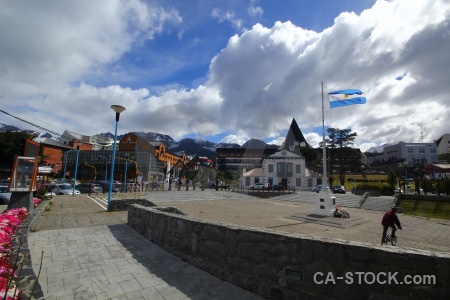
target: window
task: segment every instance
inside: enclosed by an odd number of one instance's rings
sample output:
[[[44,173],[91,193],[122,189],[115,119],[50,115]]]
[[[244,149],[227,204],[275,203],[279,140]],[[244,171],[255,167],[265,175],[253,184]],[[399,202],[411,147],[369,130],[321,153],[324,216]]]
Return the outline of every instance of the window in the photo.
[[[287,163],[286,166],[286,170],[288,173],[292,173],[293,171],[293,164],[291,163]]]
[[[269,173],[273,173],[273,164],[269,164],[268,167],[268,171]]]
[[[279,174],[283,174],[284,176],[285,170],[285,164],[283,163],[277,163],[277,173]]]
[[[286,176],[290,177],[293,176],[293,164],[291,163],[287,163],[286,166]]]
[[[301,173],[301,165],[296,165],[296,173]]]
[[[296,178],[296,186],[299,187],[301,186],[301,178]]]
[[[250,186],[250,177],[246,177],[246,179],[245,177],[246,183],[245,182],[246,186]]]
[[[255,177],[254,183],[256,184],[259,183],[259,177]]]

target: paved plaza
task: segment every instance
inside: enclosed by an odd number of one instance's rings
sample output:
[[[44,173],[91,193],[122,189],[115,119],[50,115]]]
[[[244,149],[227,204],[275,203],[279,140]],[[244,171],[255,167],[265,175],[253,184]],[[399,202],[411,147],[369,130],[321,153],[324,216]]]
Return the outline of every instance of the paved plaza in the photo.
[[[28,242],[35,274],[39,269],[39,263],[43,251],[43,263],[39,281],[43,294],[43,299],[262,299],[256,295],[221,280],[186,263],[145,239],[127,225],[127,212],[105,212],[106,195],[57,196],[31,227],[35,230],[28,233]],[[183,191],[183,190],[113,195],[118,198],[145,198],[160,206],[176,207],[191,217],[247,227],[262,228],[278,232],[307,235],[362,243],[380,248],[381,220],[384,211],[357,209],[360,197],[352,195],[336,195],[338,202],[342,204],[352,217],[363,221],[358,224],[345,228],[320,224],[306,219],[293,218],[295,214],[309,215],[312,211],[316,194],[311,192],[300,192],[269,198],[260,198],[243,193],[209,190]],[[398,232],[399,239],[397,248],[411,248],[424,251],[450,253],[450,222],[446,221],[399,215],[404,230]]]

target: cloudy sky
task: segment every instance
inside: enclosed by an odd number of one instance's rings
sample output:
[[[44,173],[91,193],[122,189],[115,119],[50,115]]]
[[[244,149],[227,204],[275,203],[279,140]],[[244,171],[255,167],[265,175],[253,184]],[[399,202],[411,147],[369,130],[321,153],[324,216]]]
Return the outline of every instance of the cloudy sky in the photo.
[[[315,146],[321,140],[322,124],[322,80],[324,84],[325,127],[348,128],[357,133],[356,145],[364,151],[371,146],[399,142],[431,142],[450,130],[450,0],[420,1],[331,0],[327,1],[299,0],[276,1],[200,0],[185,1],[179,0],[102,0],[52,1],[0,0],[0,123],[41,131],[26,122],[60,133],[66,129],[84,135],[115,131],[115,115],[109,106],[116,104],[127,107],[119,121],[119,135],[131,131],[157,132],[169,135],[176,140],[186,137],[242,143],[251,138],[258,138],[267,142],[281,143],[291,122],[295,118],[309,143]],[[361,89],[367,97],[367,104],[330,109],[326,93],[347,88]]]

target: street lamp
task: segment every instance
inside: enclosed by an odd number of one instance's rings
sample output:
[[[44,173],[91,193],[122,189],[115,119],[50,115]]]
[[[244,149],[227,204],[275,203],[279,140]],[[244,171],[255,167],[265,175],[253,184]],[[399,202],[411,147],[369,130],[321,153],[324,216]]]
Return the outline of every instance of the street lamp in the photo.
[[[74,179],[73,190],[72,196],[75,196],[75,190],[77,174],[78,164],[79,153],[79,149],[78,149],[79,147],[77,146],[76,162],[75,169]]]
[[[86,162],[85,161],[84,165],[90,167],[94,169],[94,180],[96,180],[97,173],[96,168],[95,166],[91,165]]]
[[[116,114],[116,118],[115,133],[114,138],[113,151],[111,163],[111,170],[110,175],[109,190],[108,197],[107,210],[110,210],[111,197],[112,193],[113,176],[114,170],[114,166],[116,147],[118,124],[121,112],[125,111],[125,107],[118,105],[112,105],[111,108],[113,109]]]
[[[106,162],[105,163],[105,182],[107,179],[107,171],[108,173],[107,165],[108,161],[106,157],[99,155],[100,158],[104,158]]]
[[[73,151],[78,151],[75,149],[71,149],[73,150],[68,150],[65,155],[64,167],[63,178],[63,182],[65,182],[66,168],[67,161],[68,155],[68,154]]]
[[[128,154],[125,154],[125,165],[124,180],[124,187],[126,193],[127,191],[127,170],[128,158]]]

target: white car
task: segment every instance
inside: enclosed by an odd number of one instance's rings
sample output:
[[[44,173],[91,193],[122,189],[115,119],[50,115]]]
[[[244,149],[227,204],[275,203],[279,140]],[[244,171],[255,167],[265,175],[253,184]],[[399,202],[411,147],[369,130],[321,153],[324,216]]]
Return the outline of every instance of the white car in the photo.
[[[249,187],[249,190],[264,190],[266,188],[266,184],[262,183],[257,183]]]
[[[53,192],[57,195],[73,195],[73,186],[69,184],[51,184],[51,186],[52,192]],[[80,191],[75,189],[75,195],[81,194]]]

